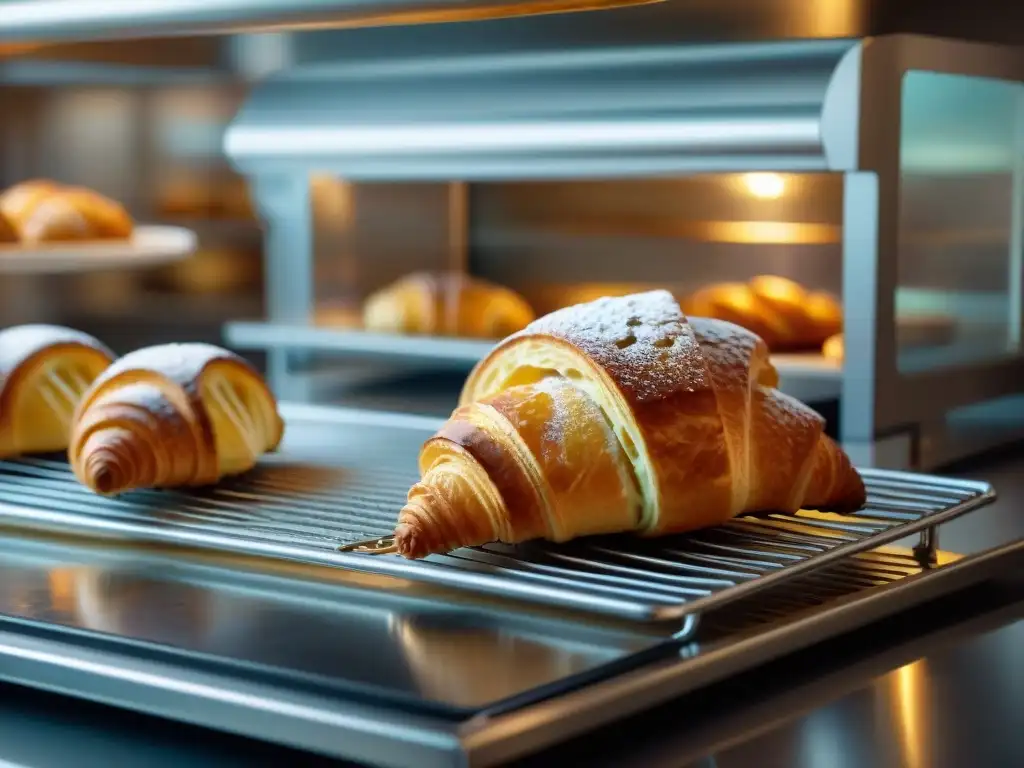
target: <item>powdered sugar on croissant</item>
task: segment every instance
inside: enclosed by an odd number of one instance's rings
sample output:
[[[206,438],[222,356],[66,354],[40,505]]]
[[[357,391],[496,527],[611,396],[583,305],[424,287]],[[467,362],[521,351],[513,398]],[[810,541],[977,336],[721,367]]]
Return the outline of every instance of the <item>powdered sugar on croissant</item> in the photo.
[[[812,410],[775,389],[778,379],[763,341],[752,333],[724,321],[685,317],[675,300],[662,290],[574,306],[545,316],[499,344],[472,372],[463,390],[460,407],[420,454],[422,481],[413,487],[395,530],[399,552],[411,558],[497,539],[512,543],[538,537],[561,540],[589,534],[632,531],[647,535],[681,532],[720,523],[744,512],[767,510],[791,511],[803,506],[842,510],[858,509],[866,498],[863,483],[839,447],[823,433],[824,420]]]
[[[0,457],[59,451],[67,449],[74,411],[89,386],[115,359],[114,353],[92,336],[72,329],[52,325],[32,324],[12,327],[0,331]]]
[[[80,482],[99,493],[112,494],[135,488],[205,485],[252,468],[263,453],[275,449],[283,436],[283,424],[270,391],[258,373],[242,359],[228,351],[207,344],[170,344],[141,349],[122,358],[95,381],[78,408],[68,452],[70,462]]]

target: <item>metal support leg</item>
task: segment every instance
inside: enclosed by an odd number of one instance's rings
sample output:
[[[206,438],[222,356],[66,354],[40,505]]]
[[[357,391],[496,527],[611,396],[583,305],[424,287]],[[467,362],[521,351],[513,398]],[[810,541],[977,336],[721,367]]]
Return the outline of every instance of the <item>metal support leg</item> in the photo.
[[[930,568],[936,566],[938,561],[937,555],[939,534],[937,527],[933,526],[925,529],[921,532],[918,544],[913,549],[914,556],[924,569]]]
[[[308,178],[299,174],[287,176],[271,175],[254,179],[253,189],[255,198],[268,225],[264,256],[266,310],[269,322],[304,324],[309,322],[314,308],[314,250],[310,186]],[[293,376],[290,351],[272,347],[267,354],[267,381],[278,398],[285,400],[301,400],[307,395],[306,388]]]

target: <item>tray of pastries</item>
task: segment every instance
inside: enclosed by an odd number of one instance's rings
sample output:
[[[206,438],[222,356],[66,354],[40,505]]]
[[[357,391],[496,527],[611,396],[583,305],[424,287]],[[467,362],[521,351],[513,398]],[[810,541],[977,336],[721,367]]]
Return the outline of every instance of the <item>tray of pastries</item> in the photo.
[[[498,343],[468,377],[451,418],[416,433],[419,455],[398,452],[410,440],[392,432],[375,436],[366,419],[330,426],[346,432],[330,450],[334,471],[300,458],[274,462],[286,426],[277,402],[257,371],[230,351],[203,344],[168,344],[144,348],[117,359],[100,341],[68,328],[23,325],[0,332],[0,522],[72,533],[172,543],[386,573],[650,620],[676,618],[751,591],[754,578],[765,585],[922,530],[992,500],[991,488],[941,479],[855,469],[816,411],[778,390],[779,377],[763,338],[731,322],[685,315],[673,295],[659,290],[572,306],[540,317]],[[65,451],[66,463],[27,457]]]
[[[197,242],[194,233],[181,227],[138,225],[122,204],[87,188],[66,185],[50,180],[37,179],[17,184],[0,193],[0,273],[54,273],[158,265],[186,258],[196,250]]]

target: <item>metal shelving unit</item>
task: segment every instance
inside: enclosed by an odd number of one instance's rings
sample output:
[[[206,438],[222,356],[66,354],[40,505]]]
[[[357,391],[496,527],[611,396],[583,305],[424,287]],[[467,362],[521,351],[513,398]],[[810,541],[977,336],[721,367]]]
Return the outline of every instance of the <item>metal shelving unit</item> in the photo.
[[[969,83],[1024,82],[1024,58],[1017,49],[903,35],[876,38],[697,45],[654,35],[649,22],[672,14],[672,3],[638,12],[645,21],[616,40],[583,23],[581,37],[562,47],[545,34],[553,30],[543,18],[522,22],[518,42],[489,28],[471,42],[455,28],[437,28],[427,51],[414,45],[408,53],[374,57],[361,48],[350,61],[294,67],[257,85],[225,135],[225,150],[239,172],[247,176],[269,228],[266,247],[268,326],[229,326],[229,341],[267,349],[271,384],[286,398],[299,391],[292,383],[310,346],[337,356],[365,354],[367,345],[349,332],[296,331],[315,314],[314,265],[318,244],[310,180],[312,176],[344,179],[346,184],[472,184],[606,180],[760,171],[835,174],[843,186],[841,235],[845,354],[842,370],[782,366],[785,390],[809,398],[840,392],[840,439],[859,465],[928,469],[975,452],[979,444],[1005,443],[1006,431],[983,419],[961,419],[965,409],[1014,396],[1024,375],[1024,357],[1010,348],[1020,316],[1020,280],[1006,283],[1006,352],[969,360],[941,357],[922,370],[911,366],[896,340],[900,258],[909,248],[899,215],[901,195],[932,213],[939,203],[911,184],[923,174],[970,175],[940,162],[990,140],[970,126],[936,135],[901,135],[899,119],[914,104],[915,125],[945,124],[923,119],[952,99],[970,99]],[[1007,86],[991,101],[1005,113],[1024,92]],[[377,350],[401,358],[404,342],[392,340]],[[465,347],[432,347],[442,359],[460,356]],[[1007,275],[1021,263],[1014,235]],[[296,341],[290,350],[279,342],[286,333]],[[495,43],[492,50],[480,50],[481,39]],[[1017,172],[999,167],[1007,179]]]

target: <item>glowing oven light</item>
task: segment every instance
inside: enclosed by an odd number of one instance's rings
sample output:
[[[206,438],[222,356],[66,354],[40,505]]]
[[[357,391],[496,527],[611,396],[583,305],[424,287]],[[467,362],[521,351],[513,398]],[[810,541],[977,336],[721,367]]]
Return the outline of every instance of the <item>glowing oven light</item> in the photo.
[[[782,195],[785,189],[785,180],[777,173],[750,173],[743,176],[743,184],[752,196],[762,199],[777,199]]]

